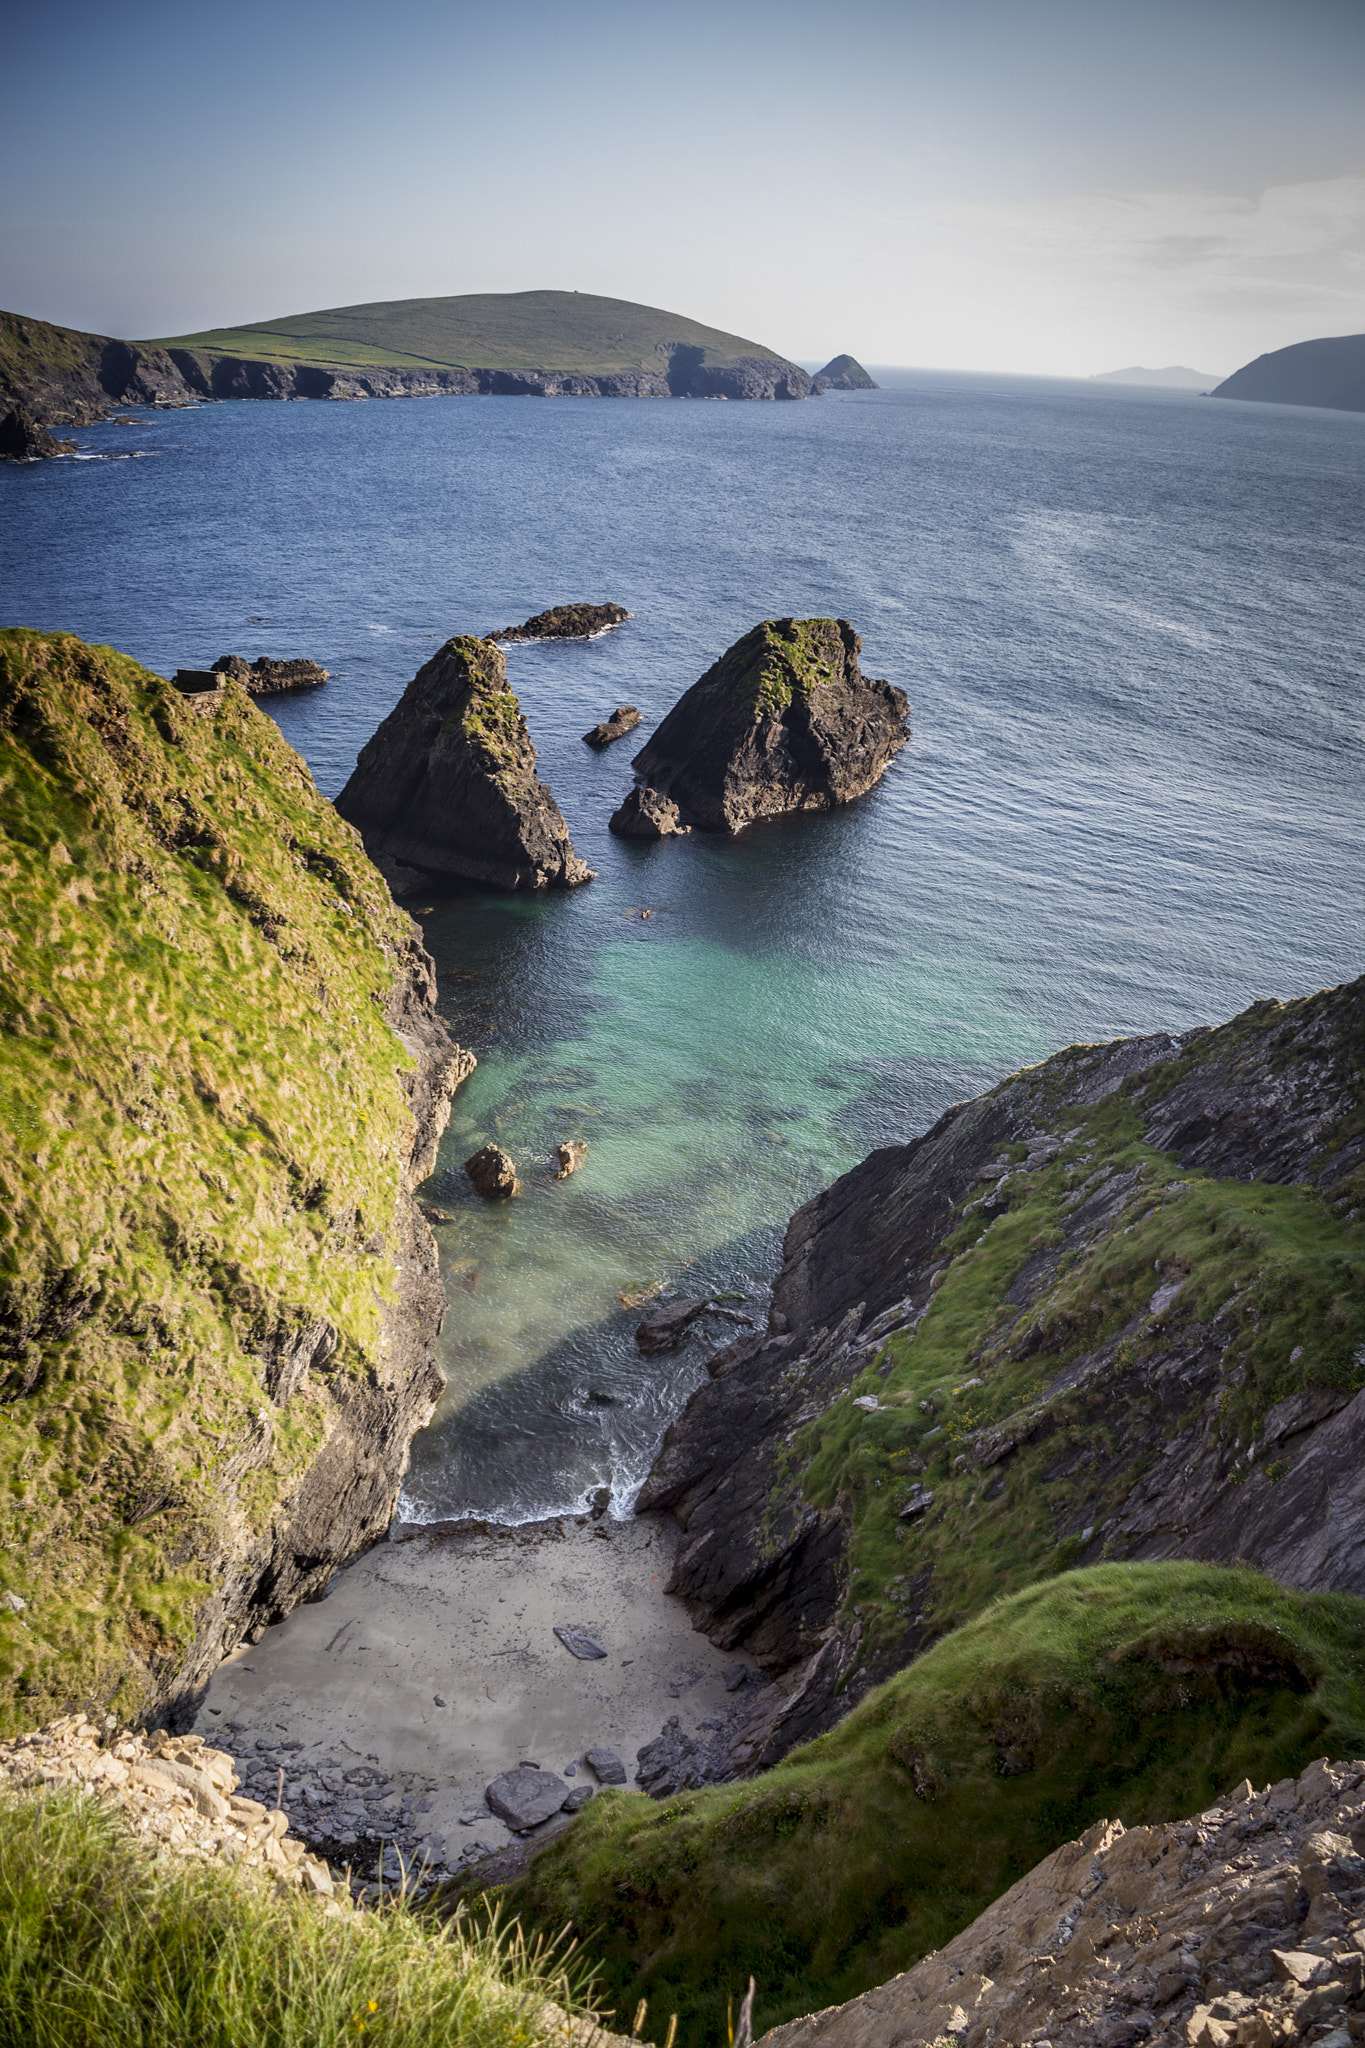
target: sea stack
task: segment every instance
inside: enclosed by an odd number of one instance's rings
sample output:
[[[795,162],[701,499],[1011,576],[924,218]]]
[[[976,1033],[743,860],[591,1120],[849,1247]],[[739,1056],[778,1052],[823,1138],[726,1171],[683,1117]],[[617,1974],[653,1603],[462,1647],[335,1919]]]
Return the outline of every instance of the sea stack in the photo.
[[[857,360],[847,353],[836,355],[815,377],[814,384],[818,390],[874,390],[880,388]]]
[[[907,694],[888,683],[863,677],[858,663],[862,643],[847,620],[786,618],[765,621],[742,638],[677,702],[632,763],[650,785],[707,825],[735,833],[755,820],[794,810],[823,810],[851,800],[871,788],[909,737]]]
[[[510,889],[569,887],[592,879],[592,872],[574,852],[561,814],[548,787],[537,778],[535,751],[516,696],[507,685],[504,658],[498,648],[471,635],[449,640],[410,683],[398,705],[362,749],[354,772],[335,803],[339,813],[359,829],[371,857],[386,856],[438,879],[465,879]]]

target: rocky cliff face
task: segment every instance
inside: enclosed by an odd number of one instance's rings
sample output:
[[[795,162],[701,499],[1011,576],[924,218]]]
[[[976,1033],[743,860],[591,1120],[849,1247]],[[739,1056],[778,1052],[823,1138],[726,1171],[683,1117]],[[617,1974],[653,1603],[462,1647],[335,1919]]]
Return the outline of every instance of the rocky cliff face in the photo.
[[[213,349],[142,344],[70,330],[14,314],[0,313],[0,415],[16,406],[30,412],[38,425],[88,424],[103,418],[118,404],[181,405],[221,399],[281,400],[298,398],[344,400],[445,395],[722,398],[782,400],[812,396],[812,380],[795,365],[772,357],[740,357],[719,365],[705,362],[705,350],[680,343],[662,351],[660,367],[591,376],[531,369],[338,366],[247,357]]]
[[[633,761],[642,778],[701,822],[733,832],[758,819],[792,810],[830,808],[867,792],[908,739],[906,694],[887,683],[864,678],[858,665],[861,641],[847,621],[782,619],[762,623],[737,643],[679,700]]]
[[[510,889],[575,886],[593,875],[575,853],[553,795],[536,775],[536,755],[515,694],[507,687],[504,657],[491,643],[465,635],[451,640],[420,670],[395,709],[361,751],[356,769],[337,800],[337,810],[360,830],[369,850],[435,876],[468,879]]]
[[[1142,2040],[1157,2048],[1264,2048],[1305,2038],[1348,2043],[1365,2035],[1365,1763],[1317,1763],[1260,1791],[1245,1780],[1214,1806],[1188,1820],[1125,1829],[1119,1821],[1102,1821],[1046,1858],[941,1950],[858,1998],[775,2028],[761,2038],[761,2048],[934,2048],[948,2040],[969,2048],[1046,2039],[1055,2048],[1125,2048]]]
[[[794,1216],[788,1230],[768,1334],[728,1346],[668,1436],[639,1505],[672,1508],[686,1531],[671,1581],[714,1641],[750,1647],[781,1680],[732,1740],[723,1771],[754,1769],[833,1720],[852,1697],[999,1593],[1069,1564],[1115,1559],[1246,1560],[1293,1588],[1365,1592],[1365,1487],[1353,1449],[1365,1420],[1365,981],[1292,1004],[1262,1003],[1221,1029],[1072,1048],[950,1111],[922,1139],[875,1153]]]
[[[225,1651],[321,1589],[333,1569],[387,1527],[413,1434],[429,1417],[442,1383],[434,1348],[444,1310],[433,1242],[411,1191],[431,1169],[453,1089],[474,1065],[436,1017],[434,971],[417,934],[292,750],[236,682],[189,699],[126,659],[63,635],[0,635],[0,747],[7,792],[4,856],[13,894],[0,952],[6,1108],[0,1271],[0,1465],[7,1481],[3,1587],[26,1605],[0,1604],[0,1724],[31,1724],[56,1707],[107,1702],[124,1714],[175,1716]]]

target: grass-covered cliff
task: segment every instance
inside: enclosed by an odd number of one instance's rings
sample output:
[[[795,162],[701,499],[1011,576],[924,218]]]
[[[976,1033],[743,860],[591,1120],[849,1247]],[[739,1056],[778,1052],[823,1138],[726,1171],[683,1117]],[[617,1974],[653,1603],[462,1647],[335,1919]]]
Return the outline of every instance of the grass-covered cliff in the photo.
[[[471,1065],[434,1022],[430,967],[412,925],[274,725],[235,683],[194,700],[117,653],[63,635],[0,634],[0,856],[6,904],[0,959],[0,1730],[35,1724],[70,1706],[112,1702],[124,1716],[174,1700],[247,1630],[285,1610],[386,1523],[413,1429],[426,1419],[440,1383],[431,1348],[443,1309],[431,1242],[407,1188],[428,1165],[450,1088]]]
[[[1365,1600],[1287,1593],[1253,1573],[1190,1565],[1137,1565],[1074,1572],[995,1604],[872,1693],[841,1723],[754,1781],[703,1788],[658,1804],[637,1793],[601,1792],[573,1830],[542,1852],[505,1902],[532,1927],[556,1931],[568,1924],[601,1967],[601,1996],[620,2011],[650,2000],[649,2038],[660,2041],[675,2010],[685,2048],[722,2039],[727,2005],[757,1979],[756,2031],[858,1994],[941,1946],[1045,1854],[1105,1816],[1130,1825],[1194,1813],[1247,1776],[1258,1786],[1299,1770],[1316,1755],[1357,1756],[1365,1739]]]

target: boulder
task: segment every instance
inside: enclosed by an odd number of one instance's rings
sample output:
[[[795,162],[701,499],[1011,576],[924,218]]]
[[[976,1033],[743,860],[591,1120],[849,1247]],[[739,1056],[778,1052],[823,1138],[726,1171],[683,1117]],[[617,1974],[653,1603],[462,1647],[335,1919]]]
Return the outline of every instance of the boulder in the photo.
[[[529,619],[521,625],[502,629],[487,636],[490,641],[511,643],[547,639],[587,639],[615,628],[631,615],[624,607],[613,603],[599,604],[574,603],[554,607]]]
[[[691,829],[681,823],[678,806],[652,788],[636,784],[609,821],[609,828],[615,835],[656,842],[666,836],[685,834]]]
[[[615,1753],[606,1748],[596,1747],[586,1751],[585,1760],[602,1784],[624,1785],[627,1781],[625,1766],[621,1758]]]
[[[520,1766],[494,1780],[485,1791],[489,1809],[515,1832],[521,1832],[537,1826],[561,1810],[570,1791],[569,1787],[556,1773]]]
[[[617,706],[607,720],[603,721],[583,735],[584,742],[597,749],[603,749],[639,725],[641,721],[640,713],[634,706]]]
[[[757,819],[795,810],[825,810],[870,790],[909,737],[906,693],[888,683],[863,677],[858,663],[862,643],[847,620],[787,618],[763,622],[740,640],[682,696],[633,761],[642,778],[707,824],[733,833]]]
[[[494,1143],[489,1143],[465,1161],[465,1171],[478,1193],[489,1199],[508,1199],[520,1193],[520,1185],[513,1160],[503,1149]]]
[[[461,635],[448,641],[410,683],[398,705],[363,748],[355,770],[336,802],[339,813],[359,829],[371,857],[388,857],[437,878],[460,878],[512,889],[574,886],[592,879],[592,872],[576,855],[550,789],[537,778],[535,752],[517,698],[508,687],[502,651],[483,640]]]
[[[563,1803],[562,1810],[567,1813],[576,1813],[592,1801],[594,1794],[594,1787],[584,1785],[571,1790]]]
[[[314,662],[300,659],[278,660],[262,656],[249,664],[242,656],[222,655],[213,664],[214,671],[231,676],[242,683],[249,693],[256,696],[317,687],[329,679],[329,671]]]
[[[558,1170],[555,1177],[559,1179],[568,1177],[577,1171],[587,1155],[588,1147],[584,1141],[565,1141],[557,1146]]]

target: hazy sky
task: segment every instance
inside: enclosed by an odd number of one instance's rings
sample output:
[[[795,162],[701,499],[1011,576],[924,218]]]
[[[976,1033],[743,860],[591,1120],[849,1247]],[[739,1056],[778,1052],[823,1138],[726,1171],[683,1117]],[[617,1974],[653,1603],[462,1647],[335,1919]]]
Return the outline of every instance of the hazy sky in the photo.
[[[576,288],[659,304],[809,359],[847,348],[868,362],[1082,374],[1137,363],[1225,372],[1258,353],[1308,336],[1365,330],[1365,0],[932,0],[653,5],[502,0],[500,5],[240,0],[231,9],[51,0],[8,18],[1,172],[0,305],[95,331],[145,337],[370,299],[540,287]]]

